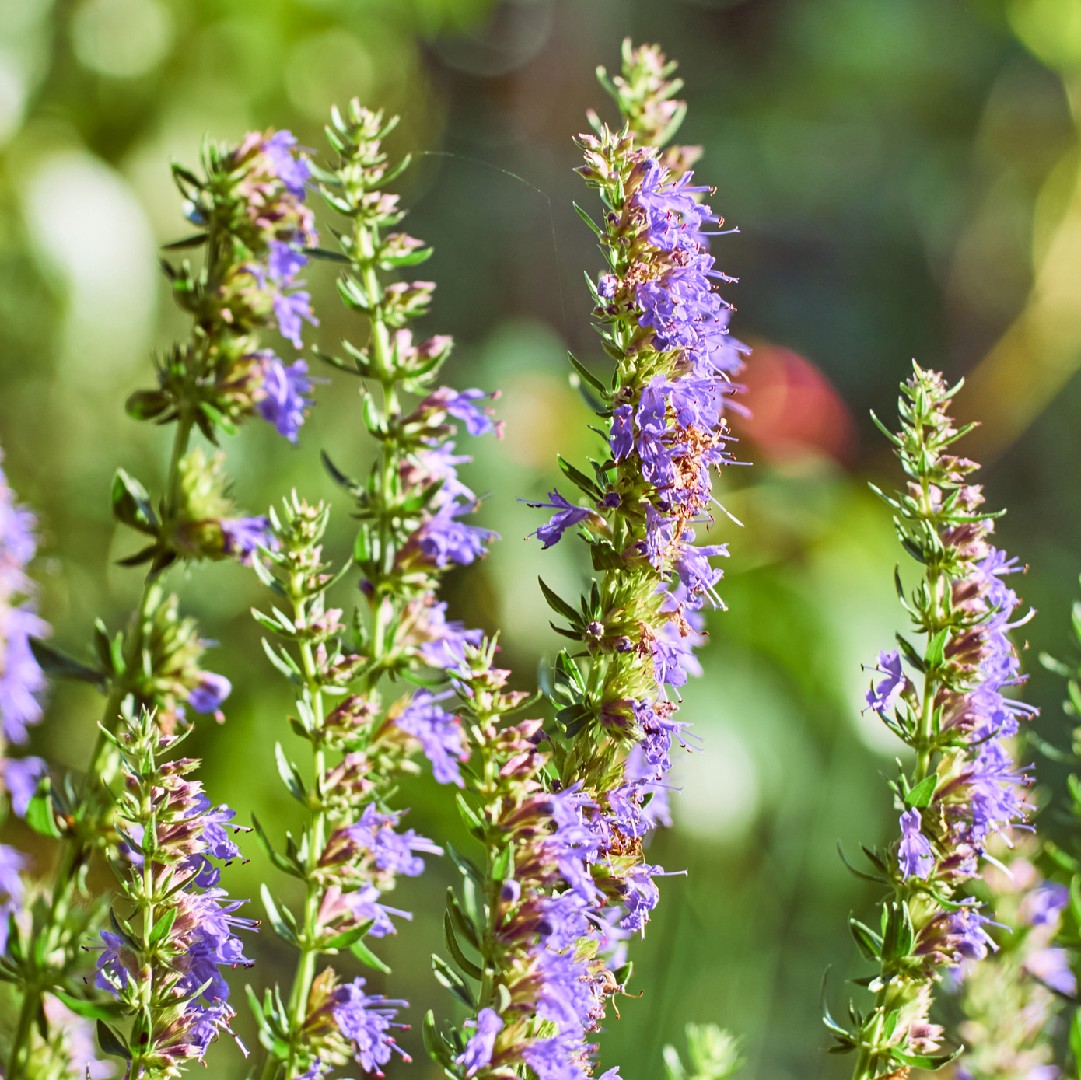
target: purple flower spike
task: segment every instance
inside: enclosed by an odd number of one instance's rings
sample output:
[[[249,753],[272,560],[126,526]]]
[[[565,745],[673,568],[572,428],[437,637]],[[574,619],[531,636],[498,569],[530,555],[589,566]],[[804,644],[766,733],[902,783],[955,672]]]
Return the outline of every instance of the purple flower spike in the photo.
[[[295,443],[310,402],[306,397],[311,391],[312,381],[308,375],[308,366],[304,360],[298,360],[286,367],[273,353],[263,353],[263,375],[262,386],[263,396],[257,404],[261,417],[274,425],[280,435]]]
[[[503,1021],[495,1011],[489,1008],[480,1010],[476,1021],[466,1021],[466,1026],[475,1028],[475,1032],[470,1038],[463,1053],[456,1059],[456,1063],[465,1067],[467,1077],[472,1077],[480,1070],[491,1063],[495,1038],[504,1025]]]

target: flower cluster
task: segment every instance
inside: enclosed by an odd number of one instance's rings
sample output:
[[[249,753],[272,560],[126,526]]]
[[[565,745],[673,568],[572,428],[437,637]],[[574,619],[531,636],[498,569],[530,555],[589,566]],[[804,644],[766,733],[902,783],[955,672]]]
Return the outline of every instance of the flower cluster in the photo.
[[[322,542],[330,513],[322,506],[310,506],[295,495],[269,517],[275,543],[252,563],[260,576],[289,606],[255,614],[262,627],[290,647],[266,645],[275,663],[298,688],[299,730],[312,743],[314,774],[310,787],[280,744],[276,749],[280,772],[287,789],[311,814],[302,843],[277,852],[261,829],[259,834],[277,866],[306,884],[303,912],[294,917],[264,892],[269,924],[300,956],[287,1006],[268,989],[257,1014],[263,1044],[275,1052],[267,1069],[281,1068],[288,1077],[318,1068],[318,1076],[354,1057],[368,1069],[387,1060],[374,1054],[370,1023],[390,1031],[389,1015],[400,1003],[370,997],[361,991],[362,981],[342,985],[330,966],[315,976],[317,959],[349,946],[360,957],[379,967],[362,939],[395,933],[395,918],[410,919],[410,914],[382,902],[400,876],[415,877],[424,871],[423,854],[438,854],[441,849],[412,830],[399,829],[402,813],[385,808],[382,801],[393,779],[408,765],[414,737],[423,740],[441,726],[438,705],[421,700],[413,711],[422,734],[415,736],[394,722],[393,713],[408,714],[412,704],[399,703],[385,711],[365,676],[366,659],[343,649],[342,611],[325,606],[325,592],[335,577],[323,560]],[[456,730],[449,716],[445,727]]]
[[[959,1032],[968,1048],[957,1071],[958,1080],[1009,1080],[1018,1076],[1034,1080],[1054,1080],[1062,1074],[1054,1062],[1052,1042],[1063,999],[1075,996],[1077,982],[1069,966],[1069,952],[1055,943],[1069,899],[1068,887],[1043,880],[1028,856],[1037,845],[1030,843],[1015,851],[1001,869],[992,866],[987,873],[988,884],[995,901],[995,921],[1007,929],[998,936],[999,949],[989,962],[965,961],[957,971],[964,1020]]]
[[[902,835],[888,853],[873,856],[874,868],[891,890],[884,906],[882,934],[852,919],[852,931],[862,952],[881,967],[871,986],[876,995],[874,1007],[852,1034],[829,1022],[843,1048],[858,1050],[857,1080],[877,1075],[888,1066],[930,1067],[949,1055],[939,1055],[943,1030],[929,1019],[933,986],[947,969],[964,960],[983,958],[994,945],[986,929],[989,919],[973,896],[972,880],[980,874],[990,839],[1003,836],[1028,816],[1024,790],[1031,778],[1016,761],[1014,745],[1020,722],[1034,714],[1033,708],[1006,698],[1003,692],[1022,682],[1018,654],[1007,633],[1026,619],[1015,615],[1019,600],[1003,579],[1019,567],[991,544],[992,519],[982,507],[982,489],[970,480],[977,465],[949,451],[965,431],[956,429],[948,413],[956,389],[920,367],[902,388],[900,434],[890,436],[909,481],[907,490],[887,499],[904,545],[923,564],[924,579],[904,600],[917,632],[924,636],[923,653],[903,638],[901,651],[883,653],[866,704],[915,752],[915,764],[894,783]]]
[[[27,741],[27,727],[40,721],[42,714],[41,699],[45,686],[45,677],[30,647],[30,639],[48,634],[48,627],[38,615],[34,601],[35,587],[24,570],[36,553],[35,520],[32,512],[19,506],[4,473],[0,455],[0,734],[6,743],[22,744]]]
[[[697,545],[696,527],[713,521],[712,471],[731,462],[726,416],[747,349],[729,334],[730,306],[715,292],[714,282],[733,280],[715,269],[707,240],[718,220],[700,198],[708,191],[663,163],[657,146],[637,144],[633,119],[652,112],[675,119],[683,114],[672,84],[659,75],[671,70],[656,50],[626,50],[624,71],[614,85],[627,127],[616,133],[593,118],[594,134],[580,137],[586,163],[580,172],[600,196],[605,208],[603,226],[593,226],[609,266],[591,286],[606,350],[617,362],[611,390],[576,361],[576,368],[600,401],[599,414],[609,422],[607,460],[593,465],[594,477],[568,466],[564,470],[586,497],[586,505],[574,505],[556,489],[543,504],[557,512],[536,534],[548,548],[574,525],[585,538],[604,577],[578,611],[548,591],[549,604],[570,624],[565,634],[583,642],[590,669],[588,679],[569,655],[561,655],[554,673],[559,717],[573,741],[562,771],[565,786],[580,782],[594,803],[586,815],[606,856],[600,859],[609,888],[621,897],[624,910],[618,921],[621,930],[642,930],[659,895],[654,879],[661,869],[645,862],[640,839],[666,815],[664,788],[673,738],[686,743],[670,697],[699,668],[693,652],[703,633],[702,607],[720,602],[715,589],[722,575],[710,560],[728,554],[726,545]]]
[[[20,818],[26,811],[47,764],[37,756],[7,757],[8,746],[27,742],[27,728],[42,718],[41,698],[45,688],[45,676],[31,648],[31,639],[44,637],[50,629],[36,612],[35,585],[25,571],[36,551],[35,522],[32,512],[18,505],[0,463],[0,783],[7,793],[12,811]],[[0,955],[6,953],[10,918],[21,908],[24,885],[20,876],[26,857],[9,845],[0,845]]]
[[[86,768],[79,775],[54,777],[30,803],[26,823],[47,837],[65,839],[52,882],[22,931],[34,947],[19,950],[17,978],[25,992],[8,1063],[12,1073],[27,1069],[46,993],[64,994],[94,1016],[93,993],[79,974],[82,942],[99,927],[104,905],[83,900],[93,853],[116,858],[115,806],[104,787],[117,768],[116,731],[119,716],[151,715],[159,737],[199,712],[217,716],[230,687],[226,678],[203,670],[201,660],[207,642],[159,580],[172,563],[230,555],[246,562],[265,537],[263,521],[238,514],[225,494],[229,485],[219,458],[209,459],[191,443],[197,432],[213,443],[240,420],[261,414],[294,439],[308,388],[303,361],[286,366],[261,345],[260,333],[275,326],[295,342],[309,303],[297,276],[315,239],[311,211],[303,201],[311,167],[288,132],[251,135],[236,149],[207,149],[203,177],[177,166],[173,175],[187,202],[186,215],[200,232],[168,247],[170,252],[202,248],[205,256],[198,270],[187,261],[163,263],[176,304],[191,318],[191,335],[158,359],[158,387],[132,395],[127,406],[132,417],[172,425],[172,445],[162,493],[157,498],[124,469],[117,470],[112,489],[113,516],[144,545],[120,562],[147,567],[141,595],[124,631],[112,635],[100,620],[93,633],[90,665],[43,646],[37,650],[48,673],[94,684],[105,694],[101,731]],[[5,767],[5,780],[16,806],[25,806],[30,770]],[[180,1023],[163,997],[160,1014],[143,1008],[144,1025]],[[29,670],[22,661],[2,669],[9,674]],[[206,922],[207,913],[195,912],[191,919]],[[203,1036],[190,1035],[196,1052]],[[203,907],[222,898],[203,898]]]
[[[310,786],[279,747],[282,780],[311,813],[303,844],[293,852],[272,851],[276,864],[306,883],[304,910],[286,922],[269,900],[270,923],[300,954],[288,1003],[268,991],[257,1013],[263,1043],[272,1051],[266,1075],[324,1075],[352,1056],[368,1070],[389,1059],[396,1010],[406,1003],[368,996],[362,982],[344,983],[330,966],[316,976],[317,961],[348,946],[362,961],[381,967],[362,939],[394,933],[396,920],[411,916],[382,902],[398,877],[420,875],[424,855],[441,853],[432,842],[400,826],[402,814],[387,804],[399,775],[417,770],[416,756],[424,754],[438,783],[464,785],[460,767],[468,754],[458,716],[442,707],[450,693],[434,684],[389,701],[384,675],[432,684],[430,668],[448,668],[474,637],[447,620],[438,595],[439,577],[449,566],[469,564],[483,555],[494,534],[467,521],[478,501],[456,472],[469,456],[456,453],[452,437],[459,424],[471,437],[498,431],[479,390],[456,391],[435,381],[451,349],[451,339],[438,335],[416,343],[407,323],[427,309],[434,286],[428,282],[384,281],[383,274],[415,265],[429,254],[420,242],[393,229],[403,217],[396,196],[380,190],[389,170],[381,142],[393,124],[353,103],[345,115],[336,112],[328,133],[339,162],[321,174],[329,206],[348,217],[349,229],[338,236],[349,265],[338,286],[346,305],[367,322],[365,348],[345,343],[349,359],[330,362],[366,382],[363,422],[380,449],[365,482],[351,480],[323,455],[332,476],[353,497],[359,528],[353,551],[362,582],[351,639],[340,610],[326,607],[325,593],[335,576],[323,561],[321,542],[328,514],[294,497],[281,514],[271,514],[273,541],[254,560],[255,569],[291,608],[257,616],[263,628],[292,644],[271,651],[276,663],[298,687],[302,734],[312,743],[314,774]],[[419,399],[409,408],[402,401],[406,393]]]
[[[287,364],[259,343],[259,332],[272,326],[297,349],[301,348],[303,322],[315,323],[308,294],[299,277],[307,261],[306,249],[316,242],[313,214],[305,202],[312,166],[289,132],[249,133],[238,147],[224,150],[207,148],[202,179],[182,167],[173,168],[176,182],[187,203],[187,218],[204,231],[173,247],[208,246],[207,264],[198,275],[186,264],[166,267],[178,304],[193,315],[201,332],[188,346],[179,346],[159,363],[159,389],[139,392],[129,400],[129,411],[141,418],[165,419],[190,414],[209,438],[218,426],[229,431],[233,422],[256,414],[272,424],[285,437],[295,442],[312,386],[303,359]]]
[[[592,1075],[597,1046],[590,1040],[603,1016],[606,999],[620,989],[621,979],[611,969],[627,932],[614,925],[619,911],[594,878],[612,861],[610,838],[597,831],[603,820],[593,799],[578,786],[553,790],[543,780],[552,755],[540,747],[541,721],[512,719],[528,696],[506,688],[509,672],[493,666],[494,643],[467,648],[464,660],[453,672],[460,702],[474,748],[477,779],[459,805],[466,825],[484,847],[484,867],[460,855],[456,860],[464,878],[462,899],[451,899],[446,920],[448,943],[459,970],[442,960],[435,966],[440,980],[473,1010],[468,1041],[431,1035],[428,1046],[451,1075],[490,1080],[526,1066],[540,1080],[584,1080]]]
[[[115,739],[122,761],[124,788],[118,799],[119,827],[129,866],[121,869],[121,888],[135,914],[113,908],[111,930],[102,930],[95,985],[117,998],[133,1022],[127,1038],[112,1028],[112,1037],[131,1054],[133,1076],[147,1072],[170,1076],[185,1060],[201,1060],[217,1034],[230,1031],[229,988],[221,969],[249,965],[238,931],[254,929],[255,922],[235,914],[242,902],[230,900],[220,883],[219,862],[229,862],[240,855],[228,832],[234,812],[224,806],[213,807],[198,781],[187,779],[200,763],[193,759],[159,760],[179,739],[161,736],[152,715],[144,710],[138,718],[126,716]]]

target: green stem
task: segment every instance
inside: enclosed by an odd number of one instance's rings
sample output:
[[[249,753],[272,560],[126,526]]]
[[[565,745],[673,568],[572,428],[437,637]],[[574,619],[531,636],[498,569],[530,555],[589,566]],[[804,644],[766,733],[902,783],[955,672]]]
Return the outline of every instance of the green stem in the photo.
[[[301,1037],[317,961],[320,951],[315,944],[317,933],[316,922],[324,891],[323,885],[314,875],[326,842],[326,812],[322,799],[325,782],[326,762],[325,751],[321,743],[315,743],[313,757],[313,796],[319,800],[314,807],[307,839],[306,884],[302,935],[299,942],[299,955],[288,1005],[289,1029],[289,1055],[286,1064],[286,1077],[296,1076],[301,1064],[298,1059],[304,1043]],[[324,721],[324,705],[315,657],[310,642],[305,642],[299,647],[305,680],[305,697],[314,717],[316,733],[321,735]],[[279,1063],[274,1057],[268,1057],[263,1073],[264,1080],[277,1076]],[[296,605],[299,622],[303,622],[305,604],[301,602]]]

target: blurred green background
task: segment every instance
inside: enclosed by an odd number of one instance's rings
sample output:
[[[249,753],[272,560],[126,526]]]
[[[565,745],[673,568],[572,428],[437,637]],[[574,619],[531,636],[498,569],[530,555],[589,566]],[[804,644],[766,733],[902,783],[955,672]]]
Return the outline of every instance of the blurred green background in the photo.
[[[152,379],[148,357],[186,329],[156,271],[157,246],[186,233],[167,164],[196,161],[203,136],[236,141],[248,128],[287,127],[318,152],[328,106],[352,97],[405,116],[392,147],[420,154],[403,183],[411,231],[437,245],[426,272],[440,284],[428,330],[457,336],[449,381],[503,390],[504,443],[478,442],[472,485],[488,493],[482,521],[504,535],[490,559],[451,580],[454,611],[470,624],[504,628],[504,657],[526,682],[556,646],[534,575],[572,593],[586,573],[571,542],[543,555],[525,536],[539,521],[516,497],[538,497],[555,482],[555,452],[579,459],[590,449],[585,413],[567,383],[564,349],[600,364],[581,274],[600,265],[591,237],[570,208],[590,195],[572,173],[587,107],[612,116],[592,77],[596,64],[617,65],[621,38],[660,42],[680,63],[691,111],[683,135],[706,148],[696,176],[718,189],[711,205],[741,231],[716,242],[717,263],[742,281],[725,292],[738,306],[734,331],[754,346],[741,454],[755,467],[727,471],[723,501],[744,526],[716,525],[733,551],[701,678],[687,688],[685,708],[706,748],[677,762],[676,827],[656,840],[650,857],[688,876],[667,878],[633,986],[604,1042],[604,1061],[632,1080],[658,1076],[661,1043],[679,1039],[684,1020],[715,1021],[744,1036],[749,1077],[847,1076],[848,1062],[824,1056],[818,997],[826,966],[834,1012],[843,1012],[847,976],[863,973],[844,925],[850,912],[868,913],[873,897],[843,869],[834,848],[885,841],[896,826],[883,778],[897,749],[860,711],[868,664],[901,624],[890,578],[899,554],[887,515],[865,483],[897,484],[897,470],[866,412],[889,418],[911,358],[969,380],[958,411],[984,423],[966,449],[984,462],[990,506],[1008,506],[1000,543],[1032,568],[1018,589],[1036,609],[1027,664],[1044,734],[1062,744],[1061,687],[1034,662],[1040,649],[1063,653],[1080,560],[1081,322],[1081,0],[1,0],[0,5],[0,435],[9,481],[40,514],[42,605],[59,645],[80,654],[95,614],[118,626],[138,586],[108,512],[109,479],[120,464],[152,486],[164,466],[163,433],[124,418],[123,398]],[[288,741],[289,696],[262,658],[248,608],[262,599],[253,577],[236,565],[211,565],[173,583],[208,635],[226,643],[211,663],[235,682],[226,725],[197,735],[210,795],[283,830],[294,821],[273,767],[273,740]],[[317,464],[320,447],[357,470],[367,458],[353,397],[326,386],[297,449],[255,424],[228,446],[239,503],[254,513],[294,487],[339,506],[331,546],[349,551],[348,507]],[[430,975],[446,867],[394,894],[417,917],[382,949],[394,972],[370,985],[445,1016],[451,1008]],[[33,748],[75,769],[85,760],[101,704],[84,689],[57,689]],[[351,329],[334,305],[329,270],[311,274],[323,325],[308,337],[329,351]],[[249,980],[263,986],[292,961],[265,932]],[[419,796],[409,824],[438,833],[451,805],[446,793]],[[251,862],[226,877],[233,894],[251,896],[268,870],[250,839]],[[212,1077],[241,1076],[236,1049],[219,1043],[209,1059]],[[406,1037],[418,1076],[433,1075],[413,1029]],[[51,852],[34,845],[38,868],[47,869]]]

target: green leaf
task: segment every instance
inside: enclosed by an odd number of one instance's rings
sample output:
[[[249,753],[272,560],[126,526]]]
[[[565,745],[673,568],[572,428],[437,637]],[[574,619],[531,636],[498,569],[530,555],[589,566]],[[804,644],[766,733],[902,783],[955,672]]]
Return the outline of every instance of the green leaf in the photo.
[[[577,611],[561,598],[538,576],[538,580],[543,594],[550,608],[565,618],[573,625],[577,625],[580,617]]]
[[[593,715],[593,710],[588,704],[578,703],[566,707],[557,711],[555,719],[565,730],[568,737],[574,737],[587,726]]]
[[[425,1015],[422,1026],[422,1038],[425,1049],[434,1062],[441,1065],[448,1070],[453,1066],[453,1049],[437,1028],[433,1012],[429,1010]]]
[[[480,933],[463,911],[452,888],[447,887],[446,909],[453,921],[456,932],[464,938],[474,948],[479,950],[480,942]]]
[[[261,898],[270,924],[280,938],[293,946],[297,945],[296,935],[283,918],[267,886],[263,884],[260,889]]]
[[[889,1051],[892,1057],[901,1064],[910,1067],[930,1071],[935,1071],[956,1060],[964,1051],[965,1046],[961,1045],[951,1052],[935,1055],[909,1054],[892,1047]]]
[[[432,954],[432,966],[435,979],[471,1010],[475,1010],[475,1002],[471,991],[468,985],[460,975],[444,960],[436,954]]]
[[[50,990],[51,994],[59,999],[71,1011],[86,1019],[107,1021],[108,1020],[121,1020],[126,1014],[126,1008],[121,1002],[112,999],[88,1000],[76,996],[59,987],[55,987]]]
[[[840,1039],[847,1040],[854,1045],[851,1034],[834,1020],[828,1007],[827,998],[827,984],[829,972],[828,968],[823,977],[820,999],[823,1023],[829,1031]]]
[[[604,398],[607,399],[609,392],[605,385],[584,366],[572,353],[568,352],[567,356],[576,373],[581,377],[584,382]]]
[[[465,878],[482,887],[487,879],[475,862],[460,853],[451,843],[446,843],[445,848],[452,861]]]
[[[884,907],[883,914],[882,956],[887,959],[902,958],[910,954],[915,942],[915,931],[907,905],[903,900]]]
[[[127,1061],[131,1061],[131,1053],[125,1040],[121,1034],[102,1019],[98,1019],[96,1027],[96,1033],[98,1044],[103,1053],[109,1056],[119,1057]]]
[[[86,682],[101,688],[105,685],[106,675],[101,671],[90,667],[53,648],[40,639],[31,637],[29,642],[34,658],[46,674],[51,677]]]
[[[112,505],[114,516],[118,521],[147,534],[156,536],[160,526],[152,506],[149,494],[143,486],[123,469],[118,469],[114,477],[112,492]]]
[[[304,879],[304,869],[280,853],[276,851],[268,835],[258,819],[253,814],[252,823],[256,835],[268,856],[277,869],[291,876]]]
[[[860,870],[850,863],[845,854],[839,841],[836,846],[838,854],[845,867],[855,876],[861,879],[878,884],[887,884],[887,879],[881,876],[876,875],[872,875]]]
[[[951,631],[944,629],[935,634],[928,643],[925,662],[928,669],[935,669],[943,663],[946,645]]]
[[[593,569],[597,571],[602,571],[625,568],[626,564],[622,556],[608,541],[591,544],[591,557]]]
[[[265,639],[261,639],[263,650],[274,667],[292,682],[300,682],[300,670],[296,663],[284,649],[278,649]]]
[[[296,765],[289,761],[281,744],[276,741],[275,746],[275,758],[278,772],[283,783],[296,800],[304,805],[308,805],[308,796],[306,788]]]
[[[1081,1009],[1075,1009],[1070,1022],[1069,1041],[1070,1052],[1074,1063],[1075,1072],[1081,1068]]]
[[[477,980],[481,980],[483,973],[481,967],[467,957],[458,942],[455,933],[455,927],[449,912],[445,910],[443,919],[445,941],[456,963],[465,974]]]
[[[460,815],[464,823],[472,832],[483,835],[485,828],[485,822],[470,805],[462,793],[458,792],[456,796],[456,801]]]
[[[930,804],[938,783],[938,776],[933,773],[924,778],[911,788],[905,796],[904,801],[907,806],[917,808],[924,808]]]
[[[174,923],[179,912],[179,908],[175,907],[171,907],[159,918],[152,928],[149,937],[149,944],[152,948],[162,941],[169,933]]]
[[[41,778],[27,808],[24,818],[26,824],[38,834],[52,838],[60,838],[63,834],[56,820],[52,794],[52,786],[50,778],[46,775]]]
[[[335,483],[354,498],[364,493],[364,486],[348,476],[336,466],[325,451],[321,451],[320,455],[323,466]]]
[[[851,916],[848,921],[849,928],[860,951],[868,961],[880,961],[882,953],[882,938],[859,920]]]
[[[555,673],[557,682],[569,686],[573,686],[580,696],[584,696],[587,691],[587,684],[578,666],[565,649],[561,650],[555,661]]]
[[[572,202],[573,209],[586,224],[598,239],[603,239],[604,235],[603,231],[593,220],[587,211],[576,202]]]
[[[375,970],[385,973],[390,973],[391,969],[369,949],[363,939],[358,939],[349,946],[351,953],[358,961]]]
[[[598,501],[603,497],[603,493],[594,481],[557,453],[557,460],[564,474],[584,493]]]

